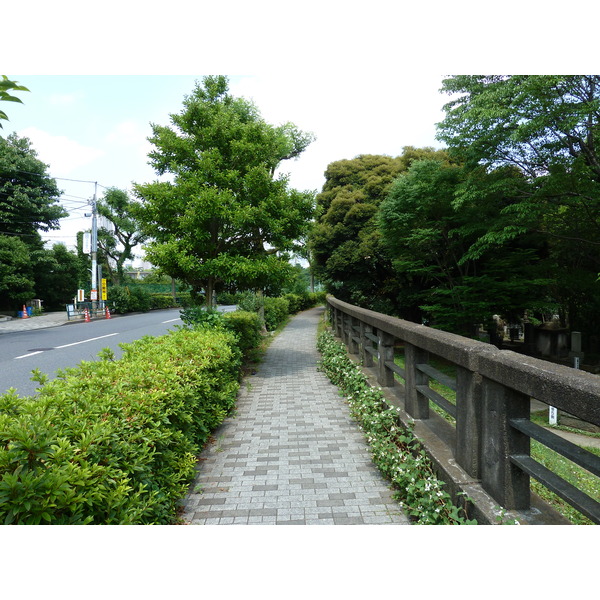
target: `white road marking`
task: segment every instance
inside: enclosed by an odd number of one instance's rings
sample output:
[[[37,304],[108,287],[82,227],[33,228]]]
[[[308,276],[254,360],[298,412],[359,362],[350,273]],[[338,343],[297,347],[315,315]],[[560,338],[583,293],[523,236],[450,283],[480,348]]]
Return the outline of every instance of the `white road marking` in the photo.
[[[115,336],[120,334],[118,333],[114,333],[106,335],[92,338],[91,338],[77,342],[72,343],[59,346],[56,347],[56,349],[59,349],[68,347],[97,340],[105,338]]]
[[[36,355],[43,352],[44,351],[38,351],[16,357],[15,356],[15,360],[18,359],[24,358]]]
[[[175,318],[177,319],[173,319],[167,320],[162,322],[162,324],[164,324],[180,320],[180,318]]]
[[[107,335],[101,336],[80,341],[55,347],[54,349],[60,349],[76,345],[93,341],[117,335],[120,333],[113,333]],[[31,353],[15,357],[15,360],[25,358],[39,354],[45,351],[41,350],[37,351]]]

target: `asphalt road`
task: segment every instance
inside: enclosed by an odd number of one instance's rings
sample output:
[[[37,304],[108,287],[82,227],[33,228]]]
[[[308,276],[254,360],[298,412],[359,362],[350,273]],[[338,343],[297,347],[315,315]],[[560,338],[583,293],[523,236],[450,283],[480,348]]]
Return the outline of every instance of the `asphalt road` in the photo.
[[[35,394],[38,384],[30,380],[32,370],[37,368],[52,378],[58,369],[74,366],[83,360],[96,360],[100,351],[104,348],[111,348],[118,359],[122,353],[119,344],[133,341],[147,335],[154,336],[164,335],[177,326],[182,325],[179,308],[140,314],[118,316],[110,319],[101,319],[87,323],[79,322],[52,328],[2,334],[0,338],[0,394],[13,387],[21,397]]]

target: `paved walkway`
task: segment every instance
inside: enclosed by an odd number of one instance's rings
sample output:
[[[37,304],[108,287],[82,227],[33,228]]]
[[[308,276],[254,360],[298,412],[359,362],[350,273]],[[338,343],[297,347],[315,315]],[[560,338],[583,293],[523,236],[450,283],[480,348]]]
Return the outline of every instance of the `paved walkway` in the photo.
[[[371,460],[363,434],[349,414],[347,404],[324,374],[317,370],[316,330],[323,308],[315,308],[297,315],[272,343],[256,375],[247,377],[242,386],[235,415],[227,419],[214,434],[215,442],[208,445],[201,456],[196,479],[183,503],[183,520],[192,524],[409,524],[408,520],[393,497],[391,490]]]

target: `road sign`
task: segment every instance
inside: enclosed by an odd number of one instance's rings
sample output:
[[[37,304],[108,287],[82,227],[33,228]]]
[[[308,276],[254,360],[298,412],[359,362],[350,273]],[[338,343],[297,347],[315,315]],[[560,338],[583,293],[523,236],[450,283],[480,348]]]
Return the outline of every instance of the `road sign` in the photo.
[[[101,281],[101,295],[102,293],[101,299],[104,301],[108,300],[107,299],[107,281],[104,277]]]

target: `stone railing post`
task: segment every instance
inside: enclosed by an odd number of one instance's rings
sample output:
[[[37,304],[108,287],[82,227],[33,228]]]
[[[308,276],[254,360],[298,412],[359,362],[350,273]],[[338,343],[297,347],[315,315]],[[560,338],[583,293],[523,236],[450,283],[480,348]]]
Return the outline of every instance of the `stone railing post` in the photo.
[[[530,508],[530,496],[529,475],[513,464],[510,459],[510,455],[530,455],[530,438],[510,426],[509,420],[519,418],[528,419],[530,411],[530,397],[484,377],[482,381],[481,476],[482,486],[504,508],[521,510]]]
[[[359,345],[355,339],[356,333],[354,329],[355,325],[357,321],[354,317],[348,316],[348,352],[351,354],[355,355],[359,354]]]
[[[348,348],[350,343],[351,337],[351,317],[345,313],[342,313],[342,340]]]
[[[480,479],[481,445],[481,437],[480,433],[482,425],[481,394],[481,376],[465,368],[456,366],[456,446],[455,453],[458,464],[472,477]]]
[[[373,328],[362,321],[360,321],[360,353],[362,364],[366,367],[373,367],[373,355],[365,349],[370,346],[368,345],[372,345],[372,341],[368,338],[367,339],[367,334],[372,334]]]
[[[394,372],[385,366],[385,362],[390,362],[394,360],[394,346],[395,338],[391,335],[384,332],[385,331],[378,330],[378,354],[377,379],[380,386],[385,387],[392,387],[395,385]]]
[[[416,385],[428,385],[428,376],[420,371],[416,367],[417,364],[428,363],[429,357],[427,352],[411,344],[405,343],[404,347],[405,353],[405,408],[407,413],[415,419],[425,419],[429,418],[429,401],[427,397],[418,392]]]
[[[343,339],[343,334],[342,321],[343,313],[338,309],[334,307],[334,315],[333,326],[334,332],[337,338]]]

